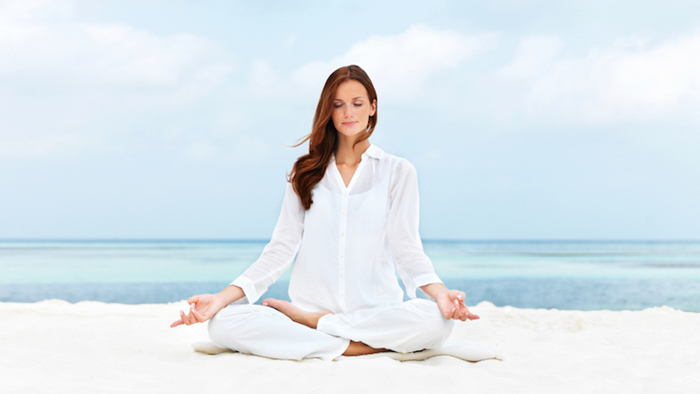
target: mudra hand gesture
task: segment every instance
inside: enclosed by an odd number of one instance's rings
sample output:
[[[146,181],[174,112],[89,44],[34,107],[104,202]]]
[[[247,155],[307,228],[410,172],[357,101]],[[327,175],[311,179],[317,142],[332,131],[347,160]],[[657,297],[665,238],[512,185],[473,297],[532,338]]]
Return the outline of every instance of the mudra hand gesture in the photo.
[[[244,296],[242,289],[236,286],[230,285],[217,294],[204,294],[191,297],[187,301],[190,306],[189,314],[180,310],[180,319],[172,323],[170,327],[175,327],[183,324],[188,325],[205,322],[210,319],[226,306]]]
[[[464,302],[465,296],[464,292],[456,290],[450,290],[440,283],[435,283],[421,287],[422,290],[434,298],[443,316],[447,319],[453,319],[462,321],[479,319],[480,317],[470,312]]]
[[[220,310],[227,305],[218,295],[208,294],[204,294],[191,297],[186,301],[190,304],[189,314],[183,311],[180,311],[180,319],[172,323],[170,327],[175,327],[183,324],[188,325],[205,322],[210,319]]]

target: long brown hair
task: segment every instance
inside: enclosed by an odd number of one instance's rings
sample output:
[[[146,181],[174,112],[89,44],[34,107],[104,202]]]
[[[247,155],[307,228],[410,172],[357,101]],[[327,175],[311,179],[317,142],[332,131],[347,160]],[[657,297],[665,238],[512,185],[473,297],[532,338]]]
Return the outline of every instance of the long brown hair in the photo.
[[[366,88],[371,107],[377,98],[376,92],[370,78],[363,69],[356,65],[350,65],[335,70],[328,78],[321,93],[315,114],[311,133],[303,138],[295,147],[309,140],[309,153],[299,157],[295,163],[289,178],[305,209],[309,209],[312,203],[311,190],[323,177],[328,167],[332,154],[337,150],[337,131],[332,120],[333,103],[336,91],[340,84],[349,80],[354,80],[359,82]],[[377,112],[375,107],[375,113],[369,118],[367,132],[355,141],[354,145],[369,138],[377,124]]]

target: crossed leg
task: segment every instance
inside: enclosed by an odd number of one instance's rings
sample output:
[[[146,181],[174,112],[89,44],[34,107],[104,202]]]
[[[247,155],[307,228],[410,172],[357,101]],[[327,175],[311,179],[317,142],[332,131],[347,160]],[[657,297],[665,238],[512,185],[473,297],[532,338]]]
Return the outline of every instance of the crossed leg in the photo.
[[[222,348],[227,348],[243,353],[278,359],[300,360],[304,358],[319,358],[330,361],[343,354],[349,346],[350,341],[344,338],[336,337],[295,322],[278,310],[265,306],[249,304],[232,304],[219,311],[208,323],[208,330],[210,338],[214,344]]]
[[[311,312],[306,311],[294,305],[287,301],[269,298],[262,301],[262,305],[271,307],[281,312],[287,316],[293,321],[313,329],[317,329],[319,319],[332,313],[331,311]],[[343,355],[346,356],[355,356],[371,354],[391,351],[383,348],[378,349],[371,347],[361,342],[351,341]]]
[[[320,358],[331,360],[341,355],[354,356],[388,351],[409,352],[441,346],[450,334],[454,321],[444,319],[433,300],[413,300],[397,305],[361,310],[343,314],[333,314],[329,311],[307,312],[285,301],[267,299],[263,301],[267,306],[245,304],[231,305],[223,309],[209,321],[209,335],[216,345],[245,353],[280,359]]]

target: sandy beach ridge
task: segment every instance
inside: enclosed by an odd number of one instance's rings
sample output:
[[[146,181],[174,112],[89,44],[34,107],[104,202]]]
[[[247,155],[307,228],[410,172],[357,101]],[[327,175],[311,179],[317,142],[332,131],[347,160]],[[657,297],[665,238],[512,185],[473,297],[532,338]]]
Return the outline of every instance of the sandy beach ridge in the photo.
[[[211,356],[192,351],[191,343],[208,340],[205,325],[172,329],[168,327],[186,303],[128,305],[93,302],[69,303],[58,299],[33,303],[0,303],[0,378],[4,393],[144,392],[149,393],[193,391],[210,393],[225,392],[319,392],[348,393],[371,389],[376,392],[426,393],[495,392],[554,393],[691,393],[700,391],[700,314],[659,307],[636,311],[591,311],[528,309],[495,306],[487,301],[471,308],[482,320],[457,324],[449,342],[470,341],[501,342],[508,348],[506,361],[492,360],[470,363],[445,355],[418,362],[401,362],[385,357],[343,357],[331,363],[319,360],[283,361],[234,353]]]

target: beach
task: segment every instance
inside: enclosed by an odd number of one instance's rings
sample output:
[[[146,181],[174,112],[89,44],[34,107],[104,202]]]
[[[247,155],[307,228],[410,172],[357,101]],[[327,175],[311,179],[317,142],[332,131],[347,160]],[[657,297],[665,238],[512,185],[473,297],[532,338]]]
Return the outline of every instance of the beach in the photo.
[[[505,392],[542,393],[690,393],[700,388],[700,337],[696,334],[700,323],[700,314],[659,307],[636,311],[586,311],[497,307],[487,301],[470,308],[482,318],[469,322],[458,322],[448,342],[498,342],[506,348],[505,360],[468,362],[449,356],[441,356],[422,361],[401,362],[387,357],[342,357],[332,362],[318,360],[284,361],[234,353],[208,355],[193,351],[191,343],[208,340],[205,325],[168,328],[187,303],[126,305],[89,302],[69,303],[58,299],[33,303],[0,303],[0,373],[4,393],[142,392],[146,393],[199,392],[207,393],[232,392],[277,393],[282,392],[355,393],[359,391],[415,393]]]

